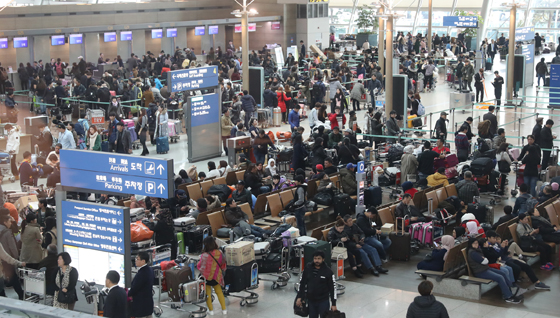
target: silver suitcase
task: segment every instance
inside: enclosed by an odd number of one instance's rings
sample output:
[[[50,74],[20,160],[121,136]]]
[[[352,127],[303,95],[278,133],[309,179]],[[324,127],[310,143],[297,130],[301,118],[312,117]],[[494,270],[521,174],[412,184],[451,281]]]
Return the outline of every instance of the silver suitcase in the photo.
[[[180,284],[180,293],[183,303],[197,303],[205,300],[205,293],[206,285],[205,281],[203,279]]]
[[[196,221],[194,218],[190,217],[183,217],[175,219],[174,220],[174,227],[176,231],[185,232],[186,232],[188,228],[194,225],[195,225]]]
[[[139,220],[142,220],[145,216],[145,212],[144,208],[133,208],[135,209],[130,209],[130,218],[131,222],[135,222]]]
[[[262,259],[266,257],[270,252],[270,242],[256,242],[255,244],[254,242],[255,259]]]

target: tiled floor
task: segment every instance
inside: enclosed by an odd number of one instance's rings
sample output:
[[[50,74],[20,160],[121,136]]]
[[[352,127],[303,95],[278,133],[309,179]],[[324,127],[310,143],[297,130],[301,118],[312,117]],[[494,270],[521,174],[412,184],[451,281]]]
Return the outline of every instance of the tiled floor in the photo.
[[[379,278],[368,276],[360,280],[348,273],[348,278],[342,282],[346,287],[346,293],[339,298],[338,308],[346,313],[347,317],[355,318],[366,317],[405,317],[408,306],[417,294],[415,289],[421,280],[414,272],[416,265],[428,251],[422,251],[407,262],[389,262],[386,266],[390,271],[388,275],[383,275]],[[535,269],[539,278],[552,287],[551,291],[536,291],[525,294],[525,302],[519,305],[506,304],[502,299],[498,287],[483,295],[482,300],[478,302],[459,300],[437,296],[438,300],[444,303],[452,317],[517,317],[521,318],[560,317],[557,304],[560,287],[559,271],[547,272]],[[260,296],[258,303],[253,306],[239,307],[239,299],[229,298],[227,317],[257,317],[261,318],[292,317],[292,307],[295,295],[292,282],[297,281],[297,277],[293,277],[289,285],[279,290],[270,290],[271,282],[261,282],[258,292]],[[422,94],[422,101],[428,113],[432,112],[436,113],[432,120],[432,127],[439,116],[439,111],[449,108],[449,94],[451,90],[444,81],[444,77],[440,73],[438,85],[434,92]],[[194,163],[187,162],[187,141],[184,134],[178,143],[170,144],[170,152],[165,155],[155,155],[155,146],[150,146],[150,157],[173,158],[176,171],[183,169],[193,164],[197,166],[199,171],[207,171],[208,160]],[[505,124],[534,113],[533,109],[518,110],[518,115],[512,109],[503,110],[499,111],[499,124]],[[447,117],[460,125],[467,116],[477,117],[485,112],[468,112],[464,114],[457,112],[454,117]],[[522,121],[520,135],[530,134],[534,123],[534,117]],[[165,307],[163,317],[186,317],[185,313]],[[503,204],[514,204],[510,198],[495,207],[495,220],[503,215]],[[495,69],[505,76],[505,63],[495,59]],[[492,73],[486,72],[489,99],[493,97],[490,81],[494,78]],[[505,126],[507,136],[518,136],[511,123]],[[82,300],[77,305],[77,310],[90,311],[91,307]],[[2,185],[5,190],[19,189],[19,185],[6,182]],[[364,126],[364,111],[358,113],[359,125]],[[527,96],[535,96],[537,90],[533,87],[527,90]],[[539,114],[547,119],[548,110],[538,110]],[[553,132],[560,134],[560,123],[553,127]],[[273,132],[289,129],[285,126],[278,128],[270,128]],[[452,122],[447,130],[453,131],[455,126]],[[517,139],[508,138],[508,142],[517,143]],[[552,59],[552,55],[546,55],[547,62]],[[472,131],[476,133],[477,119]],[[389,197],[385,196],[383,201],[388,203]],[[308,128],[307,120],[301,125]],[[216,316],[221,316],[221,311],[217,310]],[[13,291],[8,290],[9,295],[13,297]],[[535,103],[529,103],[529,107],[534,107]],[[225,158],[214,158],[215,162]],[[510,185],[514,182],[511,174]],[[540,109],[545,106],[539,103]],[[188,309],[193,307],[184,306]],[[216,300],[215,305],[219,306]]]

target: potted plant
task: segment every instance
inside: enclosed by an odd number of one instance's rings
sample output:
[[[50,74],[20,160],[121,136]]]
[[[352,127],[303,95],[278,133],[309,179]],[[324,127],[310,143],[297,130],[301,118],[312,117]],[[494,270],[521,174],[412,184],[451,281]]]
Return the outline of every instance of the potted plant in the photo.
[[[477,49],[477,45],[478,41],[476,41],[477,29],[478,28],[465,28],[464,27],[463,32],[465,35],[465,45],[467,46],[467,50],[471,50],[472,45],[474,44],[474,48]],[[455,16],[477,16],[478,20],[478,26],[482,25],[484,21],[479,11],[472,11],[456,10],[454,13]],[[475,41],[473,43],[473,39],[474,37]]]
[[[379,24],[378,23],[378,18],[375,17],[376,13],[376,9],[372,7],[367,5],[363,5],[357,9],[357,17],[355,20],[358,30],[356,38],[356,46],[361,47],[363,43],[367,40],[371,46],[377,46],[378,39],[377,32]]]

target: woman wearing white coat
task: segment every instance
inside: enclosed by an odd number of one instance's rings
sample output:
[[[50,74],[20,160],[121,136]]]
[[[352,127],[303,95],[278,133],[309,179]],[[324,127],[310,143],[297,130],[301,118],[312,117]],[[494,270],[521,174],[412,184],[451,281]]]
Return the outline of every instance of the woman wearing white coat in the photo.
[[[158,110],[156,114],[156,129],[154,135],[154,136],[159,137],[167,137],[168,135],[168,115],[166,107],[163,105],[158,105]]]
[[[19,179],[19,175],[18,170],[16,163],[16,157],[19,152],[20,142],[20,128],[17,124],[15,127],[9,124],[5,125],[5,130],[8,131],[8,138],[7,142],[6,151],[10,154],[11,164],[11,170],[13,175],[16,179]]]

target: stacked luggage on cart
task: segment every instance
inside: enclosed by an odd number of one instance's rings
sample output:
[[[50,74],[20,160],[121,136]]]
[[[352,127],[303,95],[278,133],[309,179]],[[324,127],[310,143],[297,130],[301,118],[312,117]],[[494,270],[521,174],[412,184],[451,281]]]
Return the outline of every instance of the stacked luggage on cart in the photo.
[[[180,251],[184,250],[184,254],[193,254],[202,252],[202,243],[204,239],[209,235],[211,235],[212,230],[210,225],[196,225],[196,220],[191,217],[183,217],[174,219],[174,226],[178,242],[181,242],[179,246]]]

